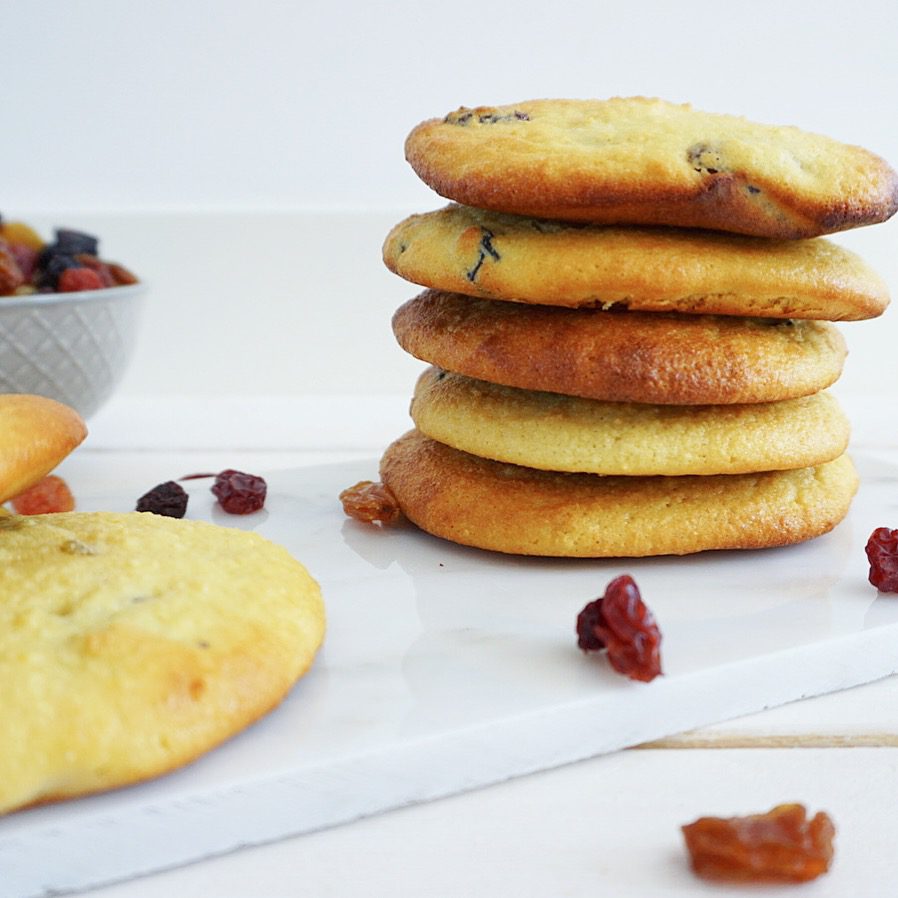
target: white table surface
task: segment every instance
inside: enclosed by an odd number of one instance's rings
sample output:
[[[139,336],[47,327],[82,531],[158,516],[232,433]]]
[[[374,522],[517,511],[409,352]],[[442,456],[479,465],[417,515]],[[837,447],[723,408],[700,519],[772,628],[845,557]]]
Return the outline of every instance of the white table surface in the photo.
[[[99,898],[282,896],[475,895],[557,896],[679,896],[722,893],[692,876],[686,863],[678,826],[699,816],[759,812],[784,801],[799,801],[832,814],[838,828],[836,861],[829,875],[800,890],[804,896],[890,895],[898,865],[894,844],[898,838],[898,682],[891,678],[843,692],[804,701],[638,748],[517,779],[477,791],[384,814],[84,893]],[[352,397],[172,399],[143,397],[114,400],[92,421],[89,440],[59,468],[75,490],[134,483],[136,491],[190,470],[232,467],[258,472],[376,456],[385,444],[407,426],[405,397],[387,396],[359,400]],[[842,399],[855,423],[855,446],[887,463],[898,463],[898,441],[865,399]],[[794,887],[771,887],[764,895],[795,894]],[[754,889],[727,888],[726,894],[760,894]],[[884,514],[897,503],[884,494]]]

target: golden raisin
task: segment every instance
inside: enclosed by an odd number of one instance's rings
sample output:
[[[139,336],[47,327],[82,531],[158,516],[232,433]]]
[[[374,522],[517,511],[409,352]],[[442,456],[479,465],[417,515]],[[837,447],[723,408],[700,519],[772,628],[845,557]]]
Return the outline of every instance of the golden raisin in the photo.
[[[363,522],[389,524],[395,523],[401,516],[401,511],[397,500],[390,490],[382,482],[362,481],[342,491],[339,495],[345,513],[350,517]]]
[[[799,804],[783,804],[775,807],[767,813],[733,818],[704,817],[682,827],[693,870],[699,876],[715,880],[801,882],[814,879],[828,870],[832,860],[835,829],[830,817],[823,811],[808,820],[805,807]]]
[[[55,475],[48,475],[27,490],[12,499],[12,505],[17,514],[24,515],[31,515],[72,511],[75,507],[75,500],[66,482],[61,478]]]

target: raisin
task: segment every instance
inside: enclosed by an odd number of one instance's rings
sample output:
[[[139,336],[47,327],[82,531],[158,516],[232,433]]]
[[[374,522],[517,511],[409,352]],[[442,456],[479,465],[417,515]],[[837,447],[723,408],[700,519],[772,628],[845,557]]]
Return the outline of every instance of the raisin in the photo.
[[[467,279],[473,283],[476,279],[478,272],[488,256],[495,261],[499,261],[501,257],[497,250],[493,246],[491,241],[495,237],[494,233],[486,228],[481,228],[482,234],[478,249],[479,254],[478,259],[473,268],[466,273]]]
[[[258,476],[234,470],[229,469],[219,473],[211,489],[212,493],[216,496],[223,509],[230,514],[248,514],[259,510],[264,506],[267,490],[267,485],[264,479]]]
[[[149,512],[160,515],[176,518],[184,518],[188,502],[188,494],[179,484],[173,481],[169,481],[158,485],[148,492],[141,496],[136,505],[136,512]]]
[[[869,582],[881,592],[898,592],[898,530],[890,530],[884,526],[874,530],[867,543],[865,549],[870,566],[869,575]]]
[[[12,499],[12,505],[15,512],[21,515],[32,515],[72,511],[75,507],[75,500],[66,482],[60,477],[56,475],[48,475],[27,490]]]
[[[116,286],[117,282],[113,276],[108,264],[99,259],[93,255],[82,253],[75,256],[76,261],[87,269],[94,271],[99,277],[104,288],[109,287]]]
[[[344,490],[338,495],[347,516],[366,523],[392,524],[399,520],[401,512],[398,502],[388,487],[380,482],[362,481]]]
[[[59,278],[63,271],[73,268],[81,267],[77,261],[72,256],[56,252],[52,247],[47,247],[38,255],[37,268],[33,277],[33,284],[40,288],[49,288],[51,292],[56,289]]]
[[[660,646],[661,634],[653,615],[642,600],[636,582],[628,575],[621,575],[609,583],[603,596],[587,604],[577,617],[578,646],[585,651],[596,651],[606,647],[609,662],[615,670],[631,679],[648,682],[661,674]]]
[[[12,295],[16,289],[23,284],[26,280],[14,254],[11,248],[4,242],[0,240],[0,295]]]
[[[133,273],[124,267],[116,263],[106,263],[113,280],[116,285],[128,285],[137,283],[138,279]]]
[[[105,286],[101,277],[97,271],[85,267],[79,268],[72,267],[61,271],[57,281],[57,291],[62,292],[75,292],[101,289]]]
[[[689,163],[696,172],[711,174],[717,174],[724,169],[722,157],[719,149],[706,143],[697,143],[687,149],[687,158]]]
[[[828,870],[833,856],[834,825],[826,812],[820,812],[808,820],[805,807],[799,804],[783,804],[764,814],[727,818],[704,817],[682,827],[692,867],[697,875],[717,880],[802,882],[816,878]]]
[[[22,244],[10,243],[9,250],[16,262],[26,283],[30,281],[34,272],[37,263],[38,251],[29,246]]]

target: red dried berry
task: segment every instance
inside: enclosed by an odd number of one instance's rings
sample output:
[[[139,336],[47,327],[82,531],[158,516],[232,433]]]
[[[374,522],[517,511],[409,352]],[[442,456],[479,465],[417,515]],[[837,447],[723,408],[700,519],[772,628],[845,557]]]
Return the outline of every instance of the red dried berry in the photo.
[[[9,245],[9,250],[16,262],[21,272],[26,283],[30,281],[36,267],[38,255],[38,251],[32,247],[21,244],[13,243]]]
[[[223,509],[228,513],[241,515],[252,513],[261,509],[265,501],[267,490],[267,485],[264,479],[258,476],[234,470],[229,469],[219,473],[211,489],[212,493],[216,496]]]
[[[117,283],[110,270],[109,265],[93,255],[86,253],[82,253],[75,256],[76,261],[86,268],[96,272],[100,279],[103,287],[109,287],[116,286]]]
[[[67,268],[60,273],[57,283],[57,292],[72,292],[102,289],[104,285],[100,275],[94,270],[87,268]]]
[[[106,263],[111,277],[116,285],[129,285],[138,283],[138,279],[131,271],[116,263]]]
[[[660,655],[661,633],[651,612],[643,602],[634,579],[628,575],[621,575],[609,583],[604,596],[587,604],[577,617],[578,646],[586,652],[607,648],[609,662],[614,669],[632,679],[648,682],[662,673]]]
[[[25,283],[25,279],[13,253],[5,241],[0,240],[0,295],[11,295],[20,286]]]
[[[867,543],[865,549],[870,565],[869,582],[882,592],[898,592],[898,530],[890,530],[884,526],[874,530]]]
[[[149,512],[160,515],[176,518],[184,518],[188,502],[188,494],[179,484],[173,481],[169,481],[158,485],[138,499],[136,507],[137,512]]]
[[[577,620],[578,647],[585,652],[602,650],[605,646],[605,642],[596,634],[597,627],[604,622],[601,610],[603,599],[599,598],[587,604],[579,614]]]
[[[27,490],[12,499],[12,505],[15,512],[21,515],[33,515],[73,511],[75,507],[75,500],[66,482],[61,478],[55,475],[48,475]]]

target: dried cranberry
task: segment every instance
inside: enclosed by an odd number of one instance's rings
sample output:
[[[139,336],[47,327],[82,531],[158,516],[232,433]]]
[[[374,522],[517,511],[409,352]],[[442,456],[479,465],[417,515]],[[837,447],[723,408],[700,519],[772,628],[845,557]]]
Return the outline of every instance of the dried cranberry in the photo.
[[[82,268],[67,268],[60,273],[57,282],[57,291],[62,292],[74,292],[100,289],[104,287],[102,277],[94,270],[84,267]]]
[[[661,634],[653,615],[642,600],[636,582],[628,575],[621,575],[609,583],[603,597],[587,604],[577,617],[578,646],[586,652],[607,648],[609,662],[614,669],[632,679],[647,682],[661,674],[660,650]]]
[[[605,642],[597,635],[596,629],[604,622],[601,611],[603,599],[599,598],[587,604],[579,614],[577,620],[578,647],[585,652],[602,650],[605,646]]]
[[[12,499],[12,506],[16,513],[22,515],[33,515],[73,511],[75,507],[75,500],[66,482],[60,477],[56,475],[48,475],[28,489]]]
[[[15,290],[25,282],[25,278],[12,251],[4,241],[0,241],[0,295],[8,295],[13,294]]]
[[[35,270],[37,262],[38,251],[31,247],[23,244],[13,243],[9,245],[9,250],[16,262],[26,282],[30,281]]]
[[[107,267],[113,280],[116,285],[129,285],[137,283],[138,279],[131,271],[116,263],[107,263]]]
[[[136,507],[137,512],[150,512],[160,515],[176,518],[183,518],[188,504],[188,494],[179,484],[173,481],[169,481],[158,485],[144,495],[138,500]]]
[[[94,256],[86,253],[82,253],[75,256],[76,261],[84,267],[93,271],[98,275],[104,288],[109,287],[116,286],[117,283],[110,270],[108,264]]]
[[[219,473],[211,489],[212,493],[216,496],[223,509],[230,514],[248,514],[259,510],[264,506],[267,490],[267,485],[264,479],[258,476],[234,470],[229,469]]]
[[[870,565],[869,582],[882,592],[898,592],[898,530],[890,530],[884,526],[874,530],[867,543],[865,549]]]

